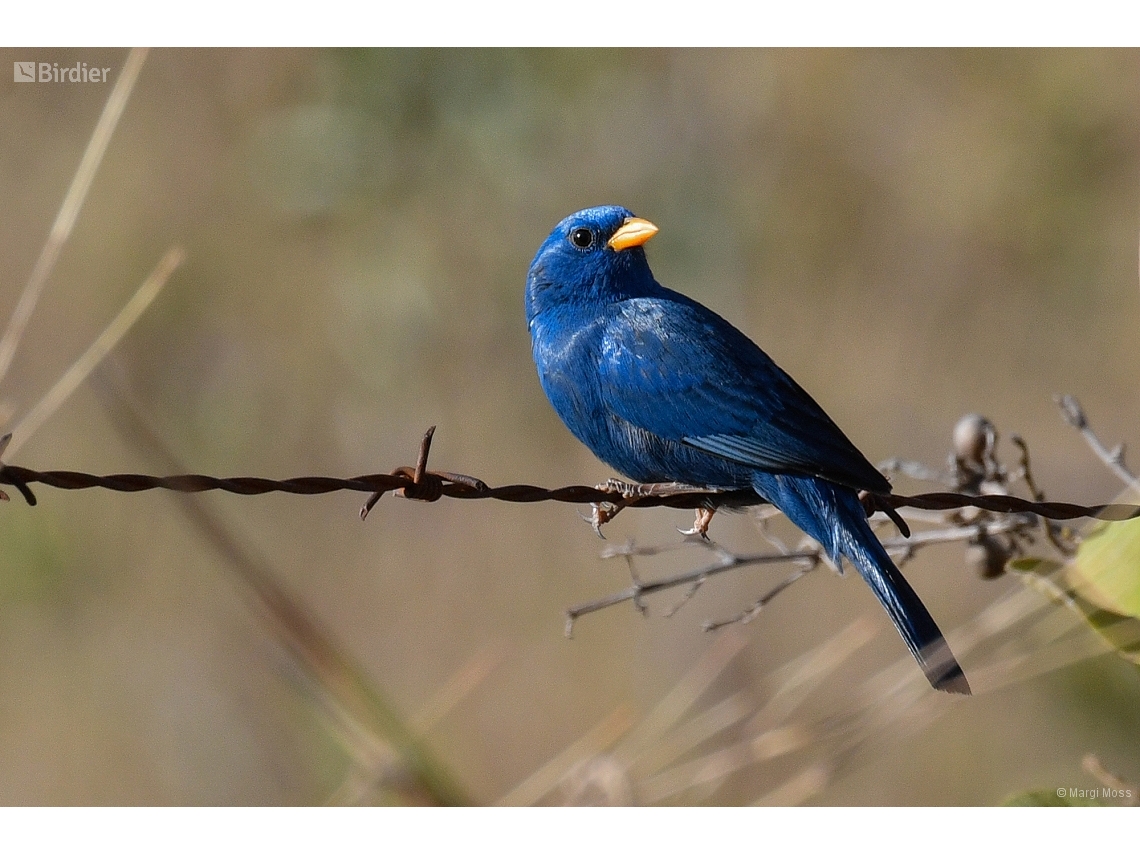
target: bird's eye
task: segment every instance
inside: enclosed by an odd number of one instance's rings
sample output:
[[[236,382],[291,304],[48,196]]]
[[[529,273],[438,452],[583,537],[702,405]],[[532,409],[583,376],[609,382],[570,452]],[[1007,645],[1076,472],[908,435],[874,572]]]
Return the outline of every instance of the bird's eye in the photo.
[[[573,230],[570,235],[570,239],[573,245],[580,249],[587,249],[594,243],[594,236],[592,231],[587,228],[581,227]]]

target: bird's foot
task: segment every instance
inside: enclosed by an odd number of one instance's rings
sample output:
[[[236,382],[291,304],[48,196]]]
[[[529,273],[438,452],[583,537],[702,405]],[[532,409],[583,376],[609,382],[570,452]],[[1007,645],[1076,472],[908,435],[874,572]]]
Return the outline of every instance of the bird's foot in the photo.
[[[685,538],[698,536],[706,542],[711,542],[707,533],[713,517],[715,513],[715,508],[698,508],[696,512],[694,526],[688,530],[677,529]]]
[[[620,494],[621,498],[626,501],[654,494],[654,489],[656,485],[650,484],[628,483],[616,478],[610,478],[604,483],[596,485],[596,489]]]
[[[616,478],[610,478],[606,482],[596,485],[595,489],[617,494],[620,498],[612,502],[592,503],[592,514],[582,518],[590,522],[598,536],[605,538],[601,533],[601,526],[613,519],[624,507],[638,499],[649,497],[672,496],[695,492],[719,492],[715,489],[703,488],[678,482],[630,483]],[[696,514],[696,518],[693,528],[689,530],[680,530],[684,536],[698,536],[709,542],[707,533],[712,517],[715,512],[715,508],[698,508]]]
[[[600,527],[609,522],[629,503],[637,499],[657,495],[668,495],[671,491],[676,491],[684,485],[671,483],[629,483],[616,478],[611,478],[600,484],[596,485],[595,489],[611,493],[616,493],[620,498],[612,502],[591,503],[592,512],[589,516],[583,515],[583,519],[590,523],[596,534],[604,540]]]

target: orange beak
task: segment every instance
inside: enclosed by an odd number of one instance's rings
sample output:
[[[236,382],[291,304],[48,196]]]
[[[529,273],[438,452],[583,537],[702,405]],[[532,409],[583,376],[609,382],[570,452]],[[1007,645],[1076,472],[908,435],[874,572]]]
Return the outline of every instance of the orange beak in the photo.
[[[641,246],[653,237],[659,230],[657,226],[645,219],[635,217],[625,218],[624,223],[613,235],[607,244],[612,250],[618,251],[637,246]]]

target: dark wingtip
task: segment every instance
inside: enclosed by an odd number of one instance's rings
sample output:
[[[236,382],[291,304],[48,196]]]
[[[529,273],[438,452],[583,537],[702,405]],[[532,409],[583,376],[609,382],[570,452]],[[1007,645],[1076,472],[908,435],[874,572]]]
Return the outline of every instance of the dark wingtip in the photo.
[[[932,688],[949,693],[969,696],[973,693],[966,677],[944,638],[940,636],[933,642],[926,645],[917,657]]]
[[[972,695],[971,688],[963,672],[959,667],[955,666],[950,672],[936,679],[931,679],[931,683],[934,688],[944,692],[968,696]]]

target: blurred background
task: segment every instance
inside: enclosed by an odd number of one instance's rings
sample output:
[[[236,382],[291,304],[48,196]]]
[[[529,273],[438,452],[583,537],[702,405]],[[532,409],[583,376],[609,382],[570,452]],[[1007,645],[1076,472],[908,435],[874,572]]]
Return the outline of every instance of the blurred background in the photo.
[[[155,50],[150,55],[0,394],[13,425],[108,323],[172,244],[188,259],[106,363],[8,462],[44,469],[172,474],[172,466],[216,475],[353,475],[413,464],[423,430],[438,424],[431,464],[498,483],[595,484],[612,475],[571,437],[546,403],[534,373],[522,306],[524,275],[537,247],[560,218],[590,204],[622,204],[661,227],[647,251],[658,279],[728,316],[806,387],[873,462],[897,456],[943,466],[956,419],[975,410],[1029,442],[1038,482],[1051,500],[1110,502],[1121,486],[1058,415],[1054,393],[1077,394],[1105,442],[1139,442],[1140,52],[1104,50]],[[869,804],[992,804],[1021,789],[1096,785],[1080,766],[1088,751],[1132,781],[1140,778],[1140,677],[1111,654],[1001,684],[960,703],[928,692],[914,726],[880,733],[859,752],[829,755],[860,690],[907,653],[865,585],[854,574],[815,573],[790,588],[750,624],[704,634],[701,623],[735,615],[782,578],[788,568],[751,568],[713,578],[671,618],[680,590],[649,600],[645,618],[628,603],[583,618],[566,640],[563,610],[628,586],[629,576],[569,505],[383,499],[362,524],[359,495],[200,498],[232,538],[228,543],[174,496],[40,489],[38,508],[15,499],[0,509],[0,802],[11,804],[287,804],[459,800]],[[126,55],[124,50],[2,50],[0,58],[111,68],[109,84],[0,84],[0,312],[12,311]],[[747,719],[786,689],[786,666],[858,620],[869,639],[783,719],[786,741],[699,785],[664,774],[748,738]],[[905,571],[944,629],[965,623],[1022,582],[979,579],[957,545],[924,551]],[[267,610],[243,553],[342,656],[336,668],[297,653],[296,625]],[[627,510],[605,529],[610,543],[675,544],[689,513]],[[769,549],[749,515],[718,515],[711,534],[741,552]],[[636,563],[647,578],[710,560],[693,549]],[[671,699],[707,740],[653,729]],[[638,738],[660,756],[641,773],[626,762]],[[711,725],[726,698],[740,708],[735,731]],[[414,732],[423,756],[400,740]],[[926,487],[896,478],[903,493]]]

